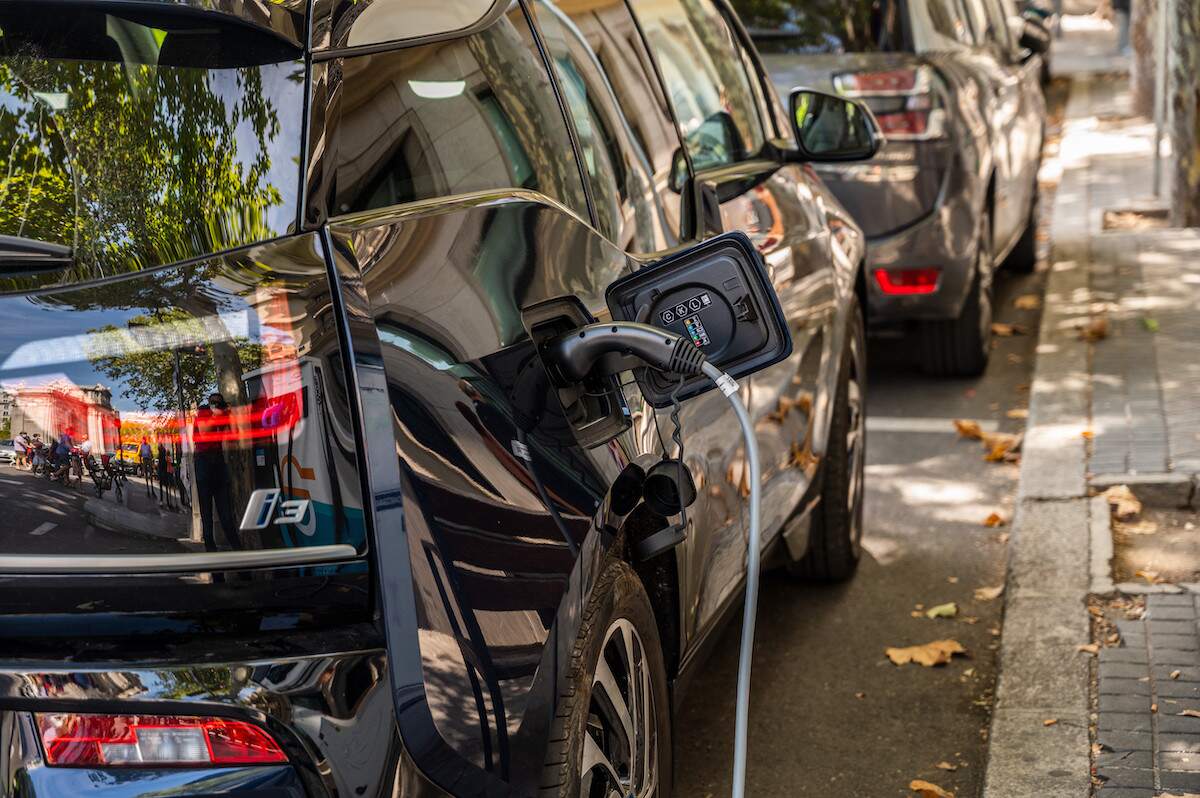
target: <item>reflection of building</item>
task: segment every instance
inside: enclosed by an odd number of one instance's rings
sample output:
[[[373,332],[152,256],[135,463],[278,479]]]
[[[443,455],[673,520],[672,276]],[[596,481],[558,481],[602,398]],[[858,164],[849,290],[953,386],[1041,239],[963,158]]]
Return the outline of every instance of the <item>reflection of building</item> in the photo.
[[[11,419],[14,402],[14,398],[12,394],[0,388],[0,428],[8,426]]]
[[[86,433],[97,448],[103,451],[110,451],[116,448],[119,415],[111,406],[111,390],[103,385],[78,386],[61,379],[33,387],[15,386],[8,389],[11,400],[11,428],[14,433],[24,431],[30,435],[39,434],[45,439],[54,439],[68,429],[77,441]]]

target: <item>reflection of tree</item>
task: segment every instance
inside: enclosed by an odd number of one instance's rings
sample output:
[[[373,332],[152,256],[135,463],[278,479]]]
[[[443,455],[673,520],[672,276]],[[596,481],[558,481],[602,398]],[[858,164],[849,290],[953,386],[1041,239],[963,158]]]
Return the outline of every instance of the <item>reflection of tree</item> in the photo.
[[[0,91],[9,99],[0,112],[0,160],[7,161],[0,176],[0,232],[71,245],[77,260],[72,278],[89,277],[180,260],[277,235],[268,222],[268,211],[283,201],[280,189],[269,182],[270,158],[268,146],[282,132],[275,102],[264,95],[263,72],[270,69],[295,69],[291,64],[215,71],[110,62],[50,60],[20,55],[0,61]]]
[[[151,348],[140,346],[135,336],[131,336],[119,354],[88,355],[94,366],[112,380],[125,385],[125,396],[135,401],[141,409],[169,412],[194,408],[224,381],[217,367],[217,348],[230,345],[235,358],[234,379],[240,385],[242,372],[259,368],[262,361],[262,346],[242,339],[231,344],[211,343],[200,345],[194,343],[174,348]],[[127,322],[128,331],[164,325],[172,334],[190,342],[205,341],[211,334],[198,318],[179,308],[169,308],[146,315],[133,316]],[[94,332],[104,336],[101,340],[111,341],[113,336],[120,336],[122,331],[112,324]]]
[[[844,42],[847,50],[867,49],[875,37],[872,23],[886,6],[888,0],[854,0],[850,3],[843,0],[732,0],[734,7],[747,26],[753,29],[777,30],[781,28],[797,34],[804,44],[823,49],[832,41]]]

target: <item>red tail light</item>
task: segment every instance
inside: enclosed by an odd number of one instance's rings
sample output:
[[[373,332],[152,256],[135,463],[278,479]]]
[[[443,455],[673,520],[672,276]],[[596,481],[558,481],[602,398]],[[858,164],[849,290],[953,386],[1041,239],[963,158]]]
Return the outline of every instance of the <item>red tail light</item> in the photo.
[[[931,68],[924,66],[884,71],[843,73],[834,76],[834,84],[837,90],[845,96],[863,99],[874,113],[882,131],[886,137],[898,140],[922,140],[940,138],[945,135],[945,112],[939,94],[935,91],[936,77]]]
[[[136,767],[159,766],[190,767],[284,763],[288,759],[278,744],[265,730],[246,722],[214,717],[37,713],[37,719],[48,765],[72,767]]]
[[[884,269],[875,269],[874,274],[877,284],[883,293],[891,295],[906,295],[934,293],[937,289],[940,273],[940,268],[934,267],[890,270]]]

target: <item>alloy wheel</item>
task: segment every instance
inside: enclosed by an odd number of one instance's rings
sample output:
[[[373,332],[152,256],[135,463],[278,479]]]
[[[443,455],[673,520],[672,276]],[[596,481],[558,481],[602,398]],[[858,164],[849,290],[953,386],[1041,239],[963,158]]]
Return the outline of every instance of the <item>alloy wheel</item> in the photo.
[[[630,621],[619,617],[607,630],[593,679],[587,724],[583,743],[580,798],[648,798],[657,794],[658,778],[657,728],[650,671],[641,637]]]
[[[857,339],[851,342],[847,395],[849,421],[846,434],[847,497],[848,510],[851,526],[851,545],[856,556],[861,546],[863,527],[861,511],[864,487],[864,473],[866,442],[866,421],[865,392],[863,382],[865,378],[865,366],[861,344]]]

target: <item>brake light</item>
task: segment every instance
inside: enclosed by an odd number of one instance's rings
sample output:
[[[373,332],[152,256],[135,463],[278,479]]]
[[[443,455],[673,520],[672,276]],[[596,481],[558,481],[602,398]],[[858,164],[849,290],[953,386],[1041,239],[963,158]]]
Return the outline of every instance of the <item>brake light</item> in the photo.
[[[874,273],[877,284],[883,293],[891,295],[903,295],[926,294],[936,292],[940,275],[940,268],[934,267],[890,270],[884,269],[876,269]]]
[[[850,72],[835,75],[833,79],[836,90],[848,97],[861,98],[873,112],[885,137],[898,140],[925,140],[944,137],[945,133],[945,112],[940,95],[936,90],[937,80],[932,68],[925,66],[884,71]]]
[[[212,766],[284,763],[288,759],[278,744],[265,730],[246,722],[215,717],[36,713],[47,765],[70,767]]]

